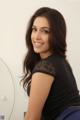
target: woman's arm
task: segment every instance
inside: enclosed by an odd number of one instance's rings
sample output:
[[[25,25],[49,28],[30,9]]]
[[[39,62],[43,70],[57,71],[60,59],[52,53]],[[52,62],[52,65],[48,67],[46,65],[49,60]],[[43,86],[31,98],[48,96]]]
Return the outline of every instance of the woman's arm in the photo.
[[[48,95],[53,81],[54,79],[54,77],[50,75],[44,73],[38,72],[37,72],[33,74],[32,78],[31,87],[29,101],[27,113],[25,116],[25,120],[41,120],[41,116],[42,110]]]

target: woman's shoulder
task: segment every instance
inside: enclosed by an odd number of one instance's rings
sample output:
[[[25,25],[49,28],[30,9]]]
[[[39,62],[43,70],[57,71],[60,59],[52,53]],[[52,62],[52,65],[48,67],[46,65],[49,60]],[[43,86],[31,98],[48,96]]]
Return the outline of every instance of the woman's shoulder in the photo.
[[[55,69],[52,59],[53,59],[53,55],[49,56],[47,58],[43,59],[41,59],[35,66],[33,70],[33,74],[35,72],[43,72],[48,74],[55,75]]]

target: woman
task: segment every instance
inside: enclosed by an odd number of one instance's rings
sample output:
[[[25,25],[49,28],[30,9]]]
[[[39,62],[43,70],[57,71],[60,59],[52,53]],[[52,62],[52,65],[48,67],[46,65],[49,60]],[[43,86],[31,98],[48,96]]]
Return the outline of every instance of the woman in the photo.
[[[25,116],[25,120],[70,120],[74,119],[76,115],[76,120],[80,120],[80,98],[79,93],[74,76],[72,72],[72,70],[69,64],[66,59],[66,24],[63,15],[58,11],[54,9],[46,7],[41,7],[43,8],[38,9],[31,18],[26,34],[26,45],[28,49],[28,51],[24,61],[24,66],[23,64],[24,71],[23,86],[26,91],[27,88],[27,91],[29,98],[28,110]],[[74,112],[76,114],[71,114]],[[77,116],[76,112],[77,113],[79,114]]]

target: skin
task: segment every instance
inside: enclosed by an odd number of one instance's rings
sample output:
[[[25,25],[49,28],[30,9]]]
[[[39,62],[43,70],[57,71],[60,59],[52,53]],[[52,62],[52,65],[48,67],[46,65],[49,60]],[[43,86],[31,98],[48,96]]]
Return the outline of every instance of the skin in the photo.
[[[43,108],[44,105],[50,91],[51,86],[54,80],[54,76],[51,76],[51,75],[39,72],[37,72],[33,74],[32,77],[31,87],[29,101],[28,108],[27,112],[25,116],[25,120],[41,120],[41,115]],[[50,54],[51,56],[51,51],[49,47],[49,39],[50,31],[49,27],[50,27],[46,18],[44,17],[37,17],[34,22],[32,28],[31,38],[34,51],[37,53],[39,53],[42,59],[48,57]]]
[[[37,17],[34,22],[32,28],[31,41],[32,39],[33,48],[35,52],[40,54],[41,58],[44,58],[50,55],[51,53],[49,45],[49,39],[50,31],[50,27],[48,22],[46,18],[44,17]]]

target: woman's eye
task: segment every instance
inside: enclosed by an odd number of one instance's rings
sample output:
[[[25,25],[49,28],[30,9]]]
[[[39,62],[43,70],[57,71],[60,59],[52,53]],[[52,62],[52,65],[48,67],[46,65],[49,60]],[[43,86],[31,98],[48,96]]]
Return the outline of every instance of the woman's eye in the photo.
[[[44,29],[39,29],[39,31],[36,27],[32,27],[32,32],[37,32],[38,31],[42,33],[46,34],[50,33],[50,30]]]
[[[38,30],[36,28],[32,28],[32,32],[33,30],[34,32]]]
[[[47,34],[51,32],[48,30],[42,30],[42,32]]]

